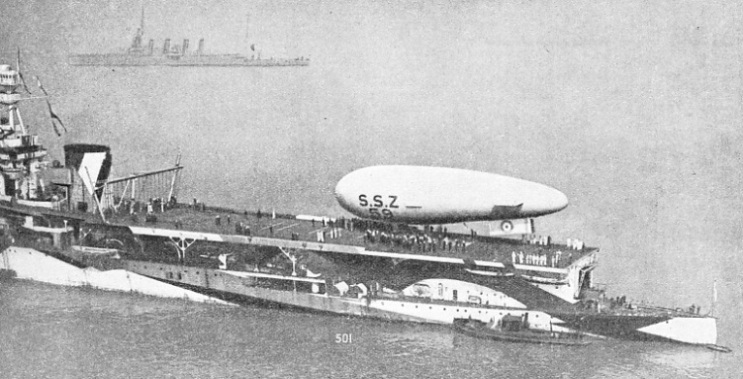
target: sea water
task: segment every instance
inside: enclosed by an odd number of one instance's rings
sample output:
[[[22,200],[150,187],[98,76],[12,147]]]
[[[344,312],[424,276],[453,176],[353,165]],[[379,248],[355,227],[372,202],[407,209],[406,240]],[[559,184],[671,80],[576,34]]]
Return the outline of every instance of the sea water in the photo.
[[[252,306],[235,307],[201,304],[89,289],[60,287],[24,281],[3,280],[0,289],[0,375],[4,378],[136,378],[143,377],[202,378],[251,377],[274,378],[399,378],[420,377],[443,378],[498,377],[521,378],[735,378],[741,374],[740,362],[741,344],[735,344],[733,354],[717,353],[701,347],[675,344],[609,340],[595,342],[585,347],[555,346],[482,340],[458,334],[446,326],[391,322]]]

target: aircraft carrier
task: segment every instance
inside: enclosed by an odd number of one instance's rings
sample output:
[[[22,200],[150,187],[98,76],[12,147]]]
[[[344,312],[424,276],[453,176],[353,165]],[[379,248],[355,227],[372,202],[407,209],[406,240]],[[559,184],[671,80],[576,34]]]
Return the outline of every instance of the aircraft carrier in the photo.
[[[481,231],[460,232],[453,226],[420,225],[357,217],[332,217],[283,213],[270,209],[232,209],[210,206],[196,199],[181,201],[178,186],[181,164],[118,178],[109,178],[113,161],[109,147],[99,145],[73,144],[65,146],[64,164],[48,164],[46,151],[28,131],[18,113],[20,74],[6,65],[0,67],[1,100],[0,137],[0,275],[66,286],[78,286],[227,304],[257,303],[294,309],[412,322],[451,324],[462,318],[491,322],[508,317],[522,317],[532,329],[553,332],[581,333],[596,339],[612,338],[667,341],[704,345],[715,344],[717,337],[716,319],[693,309],[666,309],[607,297],[605,290],[594,286],[593,271],[599,263],[599,250],[574,239],[564,244],[533,234],[533,221],[501,220]],[[508,209],[523,209],[524,202]]]

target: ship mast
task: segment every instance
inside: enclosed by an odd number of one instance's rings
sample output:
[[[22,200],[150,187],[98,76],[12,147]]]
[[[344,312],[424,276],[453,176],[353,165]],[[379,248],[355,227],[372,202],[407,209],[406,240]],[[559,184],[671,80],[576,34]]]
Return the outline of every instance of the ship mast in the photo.
[[[250,54],[249,50],[251,49],[250,38],[249,32],[250,22],[250,13],[247,13],[246,16],[245,38],[246,51],[247,49],[248,53],[246,54]]]
[[[129,50],[130,54],[132,52],[139,53],[143,52],[142,39],[144,32],[144,7],[142,7],[141,13],[140,26],[137,31],[133,40],[131,48]]]

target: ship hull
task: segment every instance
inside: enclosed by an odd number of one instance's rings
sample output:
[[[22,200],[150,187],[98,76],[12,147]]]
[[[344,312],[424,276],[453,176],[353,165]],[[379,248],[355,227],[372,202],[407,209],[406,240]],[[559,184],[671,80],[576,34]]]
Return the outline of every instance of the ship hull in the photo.
[[[318,290],[314,286],[321,286],[320,282],[296,277],[271,275],[255,275],[250,273],[152,262],[121,260],[119,269],[105,270],[80,265],[56,255],[24,247],[9,247],[0,254],[0,271],[11,273],[17,278],[65,286],[84,286],[110,291],[130,292],[159,297],[187,299],[193,301],[225,304],[242,303],[258,303],[347,316],[368,317],[393,321],[441,324],[453,324],[455,319],[468,318],[485,322],[505,316],[528,316],[537,329],[572,332],[579,331],[595,337],[607,337],[634,340],[656,340],[694,344],[714,344],[716,340],[716,319],[709,317],[686,317],[650,315],[625,316],[578,313],[563,313],[547,310],[486,307],[479,304],[428,302],[418,299],[409,299],[333,296]]]
[[[76,66],[217,66],[228,67],[232,66],[267,67],[280,67],[303,66],[309,65],[309,60],[299,58],[297,59],[262,59],[245,57],[237,54],[209,55],[190,55],[178,56],[156,55],[116,54],[82,54],[69,56],[69,64]]]
[[[165,298],[177,298],[197,302],[230,304],[222,300],[160,281],[126,270],[119,269],[111,270],[99,270],[93,267],[81,267],[65,261],[49,254],[30,248],[12,246],[0,253],[0,270],[4,276],[63,286],[96,288],[101,290],[134,293]]]

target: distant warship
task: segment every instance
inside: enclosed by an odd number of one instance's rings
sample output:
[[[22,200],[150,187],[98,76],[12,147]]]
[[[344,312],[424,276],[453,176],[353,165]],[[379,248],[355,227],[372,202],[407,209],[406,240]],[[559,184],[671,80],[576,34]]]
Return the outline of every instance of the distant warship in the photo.
[[[162,50],[156,51],[154,47],[154,39],[150,39],[147,46],[143,46],[144,24],[144,12],[143,10],[140,28],[136,32],[132,44],[125,53],[85,54],[69,55],[69,64],[77,66],[255,66],[264,67],[287,66],[308,66],[310,60],[303,57],[293,58],[261,58],[260,52],[250,57],[238,54],[204,54],[204,38],[199,40],[197,49],[194,53],[189,53],[189,39],[184,39],[182,45],[171,45],[171,39],[165,39]],[[255,52],[255,46],[251,44],[251,50]]]

